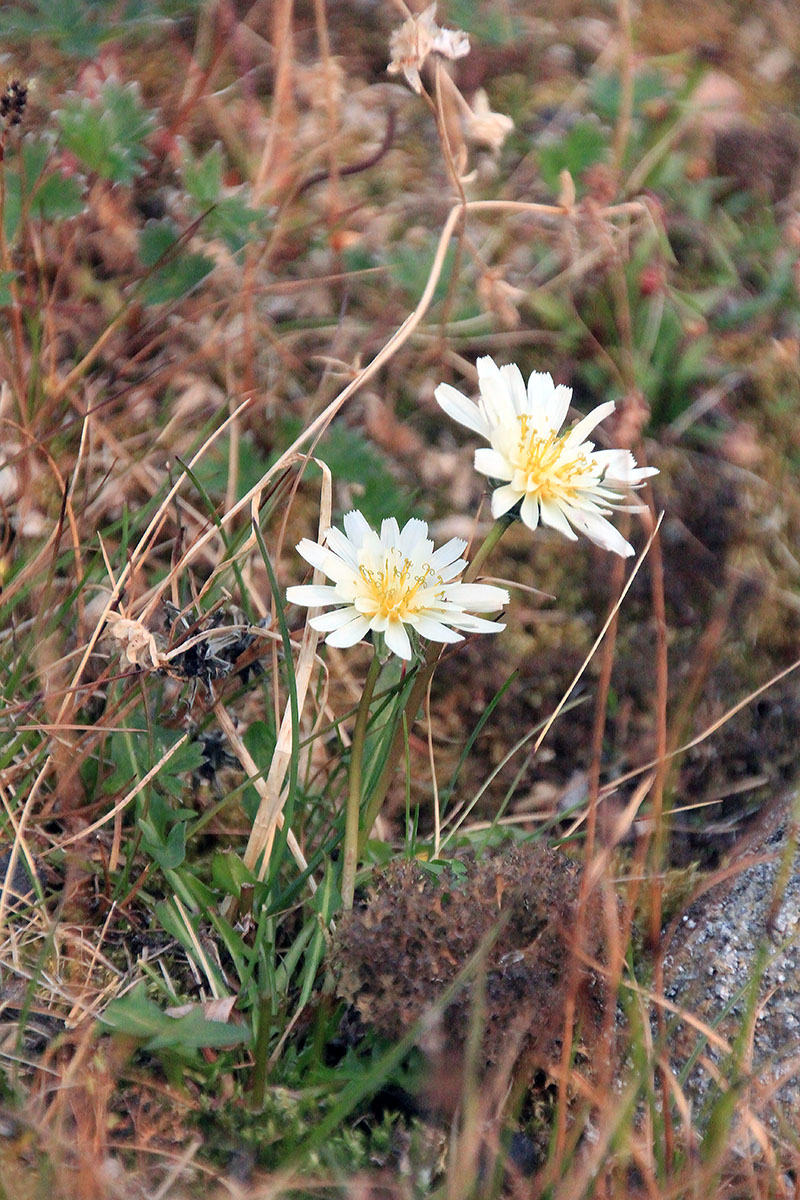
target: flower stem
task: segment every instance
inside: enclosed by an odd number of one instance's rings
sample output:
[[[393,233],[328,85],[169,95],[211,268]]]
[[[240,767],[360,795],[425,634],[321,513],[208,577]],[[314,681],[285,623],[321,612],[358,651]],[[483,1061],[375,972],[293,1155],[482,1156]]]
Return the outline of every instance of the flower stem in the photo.
[[[416,676],[402,712],[398,715],[391,746],[374,791],[371,796],[366,809],[364,822],[358,842],[358,853],[362,853],[382,806],[404,748],[403,724],[402,715],[407,717],[406,727],[410,729],[414,722],[424,697],[428,682],[437,662],[442,648],[439,643],[434,642],[429,644],[425,659],[417,668]]]
[[[485,561],[510,525],[514,523],[517,518],[511,513],[507,513],[497,519],[484,540],[469,563],[464,575],[464,582],[473,582],[479,573]]]
[[[441,643],[431,642],[428,647],[424,661],[418,666],[416,677],[403,710],[398,719],[390,749],[374,791],[367,805],[364,822],[358,840],[358,856],[362,853],[384,801],[404,747],[402,714],[407,718],[406,727],[410,729],[424,700],[429,681],[442,651]],[[499,541],[505,531],[515,520],[514,516],[507,514],[497,519],[471,561],[464,575],[465,583],[474,581],[487,557]],[[352,749],[355,750],[355,735]]]
[[[380,661],[376,652],[371,661],[358,709],[352,742],[349,777],[349,792],[347,801],[341,890],[344,912],[352,909],[354,896],[356,871],[359,851],[359,826],[364,748],[372,696],[380,671]]]

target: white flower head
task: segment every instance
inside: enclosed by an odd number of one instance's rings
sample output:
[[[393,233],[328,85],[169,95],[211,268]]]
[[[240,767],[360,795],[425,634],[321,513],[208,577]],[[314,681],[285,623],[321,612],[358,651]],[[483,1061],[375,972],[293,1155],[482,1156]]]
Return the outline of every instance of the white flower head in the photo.
[[[286,592],[288,601],[311,608],[336,606],[333,610],[310,618],[309,625],[326,635],[327,644],[346,648],[362,640],[369,631],[382,635],[389,650],[406,660],[413,656],[409,628],[422,637],[442,643],[460,642],[465,634],[501,631],[505,625],[473,614],[499,611],[509,602],[508,592],[495,586],[457,581],[467,565],[462,555],[467,543],[455,537],[435,551],[425,521],[410,518],[401,530],[395,518],[383,520],[379,535],[357,509],[344,516],[344,533],[331,527],[324,536],[324,545],[303,538],[296,548],[303,558],[333,581],[333,586],[315,584],[290,587]]]
[[[433,52],[452,60],[463,57],[470,52],[469,38],[463,31],[442,29],[435,22],[436,6],[435,1],[419,15],[410,17],[390,35],[390,62],[387,68],[389,74],[403,73],[408,84],[419,95],[423,90],[419,73],[429,54]]]
[[[574,541],[580,532],[602,547],[628,557],[634,549],[606,518],[615,509],[639,510],[638,506],[624,503],[625,498],[647,478],[658,473],[655,468],[639,468],[629,450],[598,450],[586,436],[615,409],[613,400],[600,405],[568,431],[560,432],[570,405],[572,389],[554,384],[550,373],[532,373],[526,387],[520,370],[514,363],[500,367],[488,356],[477,359],[480,398],[476,404],[447,383],[439,385],[434,392],[439,405],[451,418],[485,438],[491,444],[475,452],[475,468],[500,484],[492,494],[492,514],[498,519],[519,504],[521,521],[534,530],[540,521]]]

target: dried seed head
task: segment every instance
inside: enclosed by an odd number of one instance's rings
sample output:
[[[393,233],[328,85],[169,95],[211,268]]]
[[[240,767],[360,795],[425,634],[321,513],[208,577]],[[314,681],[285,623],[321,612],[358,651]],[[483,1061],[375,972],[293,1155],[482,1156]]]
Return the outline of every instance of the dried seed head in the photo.
[[[18,80],[12,80],[0,96],[0,120],[6,123],[6,127],[10,128],[20,124],[27,103],[28,89],[27,85]]]

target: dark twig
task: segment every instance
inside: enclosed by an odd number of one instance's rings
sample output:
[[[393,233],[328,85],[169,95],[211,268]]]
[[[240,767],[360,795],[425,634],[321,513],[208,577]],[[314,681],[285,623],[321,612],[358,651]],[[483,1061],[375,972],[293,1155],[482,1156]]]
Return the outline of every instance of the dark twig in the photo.
[[[387,111],[387,125],[383,140],[379,147],[367,157],[348,166],[341,167],[339,171],[339,177],[354,175],[370,168],[378,163],[391,147],[393,142],[396,128],[396,110],[390,106]],[[331,173],[329,168],[323,168],[313,173],[300,184],[295,193],[295,199],[313,186],[328,179]]]

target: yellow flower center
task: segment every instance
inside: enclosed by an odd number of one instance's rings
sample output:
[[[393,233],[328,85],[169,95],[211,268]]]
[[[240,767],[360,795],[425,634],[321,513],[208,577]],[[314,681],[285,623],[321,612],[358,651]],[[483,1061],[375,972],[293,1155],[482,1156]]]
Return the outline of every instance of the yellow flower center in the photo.
[[[388,618],[396,617],[402,620],[414,615],[420,608],[418,593],[434,575],[439,582],[444,583],[428,563],[414,564],[407,557],[400,564],[399,557],[393,551],[385,557],[383,568],[370,568],[364,565],[359,566],[359,573],[365,585],[364,599],[368,599],[375,615],[379,614]]]
[[[568,434],[559,435],[555,430],[544,434],[535,428],[531,429],[531,417],[527,414],[519,415],[520,434],[511,457],[512,465],[524,475],[527,493],[538,493],[543,500],[553,496],[562,496],[580,486],[587,471],[591,469],[591,461],[584,452],[572,452],[564,446]]]

